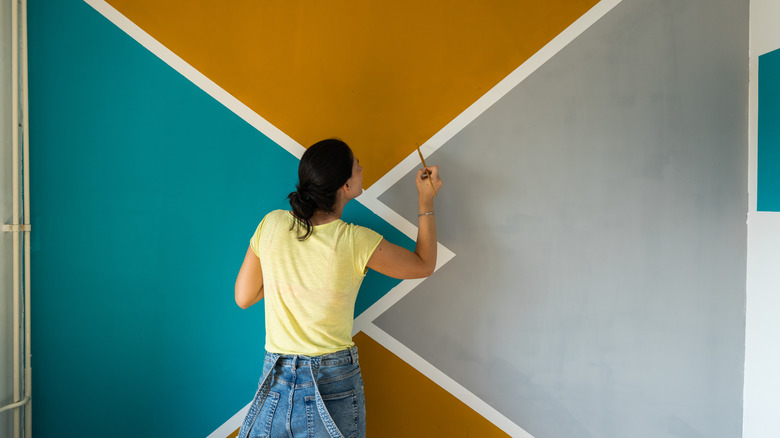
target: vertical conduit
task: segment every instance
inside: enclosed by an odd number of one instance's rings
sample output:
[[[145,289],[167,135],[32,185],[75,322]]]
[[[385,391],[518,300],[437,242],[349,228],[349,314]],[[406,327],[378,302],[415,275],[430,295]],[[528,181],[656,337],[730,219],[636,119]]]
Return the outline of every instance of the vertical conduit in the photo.
[[[23,233],[24,241],[24,262],[23,266],[24,278],[24,377],[23,384],[26,403],[24,409],[24,436],[28,438],[32,437],[31,414],[31,380],[32,375],[31,368],[31,269],[31,248],[30,183],[29,176],[29,120],[27,44],[27,0],[20,0],[20,25],[19,30],[21,41],[21,57],[20,61],[21,87],[20,95],[22,118],[22,130],[23,170],[23,221],[25,225]]]
[[[12,76],[12,160],[12,220],[14,224],[20,224],[19,205],[19,115],[19,34],[18,30],[19,20],[18,1],[12,0],[12,48],[11,52]],[[13,400],[21,400],[20,379],[20,271],[19,261],[20,234],[17,230],[12,230],[12,243],[13,307]],[[14,437],[21,437],[21,411],[14,407],[13,422],[13,431]]]
[[[12,75],[12,215],[13,223],[4,225],[3,232],[12,232],[13,305],[13,396],[16,402],[0,408],[0,412],[14,409],[13,422],[14,437],[31,437],[31,352],[30,248],[29,155],[27,48],[26,0],[12,0],[12,55],[11,59]],[[20,215],[20,201],[24,206]],[[20,190],[20,177],[23,179]],[[22,322],[25,326],[22,335]]]

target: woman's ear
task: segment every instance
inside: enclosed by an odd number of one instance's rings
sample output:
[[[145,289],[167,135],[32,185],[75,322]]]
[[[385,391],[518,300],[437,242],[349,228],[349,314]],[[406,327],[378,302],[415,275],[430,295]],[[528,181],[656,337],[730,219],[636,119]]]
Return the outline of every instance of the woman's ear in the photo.
[[[349,194],[349,188],[348,184],[345,184],[339,189],[338,194],[340,196],[348,196]]]

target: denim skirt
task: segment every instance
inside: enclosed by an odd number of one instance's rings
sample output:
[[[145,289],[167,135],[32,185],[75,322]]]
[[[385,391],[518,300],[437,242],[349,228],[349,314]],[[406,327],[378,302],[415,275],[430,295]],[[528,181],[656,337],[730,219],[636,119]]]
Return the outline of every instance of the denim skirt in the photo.
[[[239,432],[238,438],[272,437],[299,438],[307,437],[326,438],[364,438],[366,425],[365,418],[365,402],[362,377],[358,360],[357,346],[333,353],[320,356],[283,355],[274,353],[266,353],[263,371],[258,390]]]

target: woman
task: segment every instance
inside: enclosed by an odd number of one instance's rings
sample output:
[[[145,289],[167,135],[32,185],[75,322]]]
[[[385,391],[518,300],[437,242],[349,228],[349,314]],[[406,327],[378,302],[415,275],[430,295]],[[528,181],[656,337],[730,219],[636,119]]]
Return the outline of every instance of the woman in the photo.
[[[236,281],[235,300],[240,307],[247,308],[265,298],[266,354],[261,383],[239,433],[239,438],[275,436],[348,438],[365,436],[365,404],[357,350],[351,339],[355,299],[360,285],[368,268],[398,279],[422,278],[431,275],[436,265],[437,245],[434,212],[434,195],[442,186],[438,166],[418,170],[416,177],[418,196],[419,225],[416,247],[414,252],[387,242],[382,236],[367,228],[346,223],[340,220],[345,204],[362,193],[362,168],[348,146],[340,140],[331,139],[316,143],[305,152],[300,163],[297,190],[288,196],[292,212],[277,210],[266,215],[254,233]]]

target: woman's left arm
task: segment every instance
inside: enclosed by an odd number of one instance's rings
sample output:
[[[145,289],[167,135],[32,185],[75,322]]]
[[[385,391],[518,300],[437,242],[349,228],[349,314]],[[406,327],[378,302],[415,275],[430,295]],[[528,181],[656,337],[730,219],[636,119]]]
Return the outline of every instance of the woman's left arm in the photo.
[[[263,278],[261,263],[258,257],[253,251],[251,247],[249,247],[237,277],[235,285],[235,300],[239,307],[246,309],[258,302],[264,297]]]

